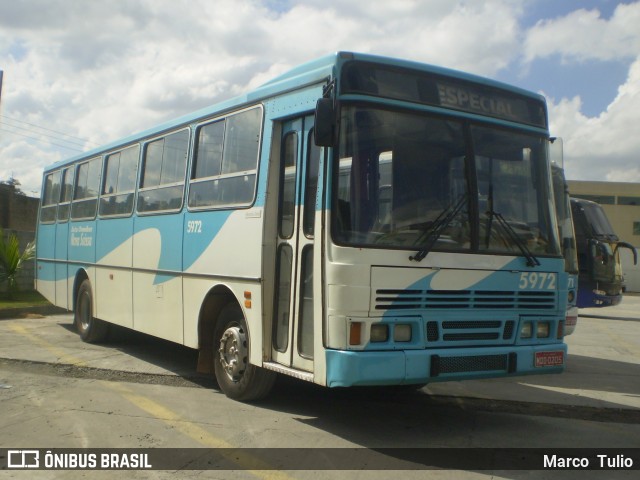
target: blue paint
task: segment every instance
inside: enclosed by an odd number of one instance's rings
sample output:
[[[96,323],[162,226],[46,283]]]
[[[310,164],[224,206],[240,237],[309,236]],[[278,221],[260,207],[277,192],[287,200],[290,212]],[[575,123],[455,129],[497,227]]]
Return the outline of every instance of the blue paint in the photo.
[[[199,224],[194,224],[195,231],[189,232],[187,224],[184,230],[184,253],[182,270],[186,271],[192,266],[215,239],[233,212],[230,209],[225,211],[193,212],[185,217],[187,222],[202,222]]]
[[[524,346],[515,346],[503,349],[491,348],[430,349],[426,350],[366,352],[326,350],[327,386],[334,387],[409,384],[419,384],[445,381],[490,378],[498,376],[511,376],[562,372],[566,366],[535,367],[534,357],[536,352],[562,352],[566,364],[567,344],[557,343],[552,345]],[[442,359],[455,358],[493,356],[497,355],[515,355],[517,367],[509,374],[506,369],[453,373],[441,373],[436,376],[431,376],[431,364],[435,355]]]

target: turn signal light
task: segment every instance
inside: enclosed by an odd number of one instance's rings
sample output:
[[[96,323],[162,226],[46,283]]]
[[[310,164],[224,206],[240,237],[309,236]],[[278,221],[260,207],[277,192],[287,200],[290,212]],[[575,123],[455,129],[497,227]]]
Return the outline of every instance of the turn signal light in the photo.
[[[349,339],[349,345],[360,345],[361,341],[362,323],[358,322],[354,322],[350,324]]]

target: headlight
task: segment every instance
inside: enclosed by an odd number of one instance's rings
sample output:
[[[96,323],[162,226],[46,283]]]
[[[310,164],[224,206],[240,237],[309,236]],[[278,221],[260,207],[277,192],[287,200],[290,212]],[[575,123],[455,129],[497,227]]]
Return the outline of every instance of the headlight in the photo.
[[[399,324],[394,326],[394,342],[407,342],[411,341],[411,325],[405,324]]]
[[[388,328],[388,324],[374,324],[371,326],[370,339],[371,342],[385,342],[389,339]]]
[[[550,327],[549,322],[537,322],[536,333],[536,337],[539,338],[548,338],[550,334]]]
[[[521,327],[520,334],[520,338],[525,339],[531,338],[532,336],[532,323],[530,322],[524,322]]]

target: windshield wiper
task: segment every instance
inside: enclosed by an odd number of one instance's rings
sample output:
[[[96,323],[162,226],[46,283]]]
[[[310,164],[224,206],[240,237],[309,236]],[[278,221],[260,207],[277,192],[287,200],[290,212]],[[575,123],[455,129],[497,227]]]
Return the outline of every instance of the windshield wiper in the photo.
[[[415,243],[423,242],[422,247],[414,256],[410,256],[409,259],[419,262],[423,260],[428,254],[444,230],[454,219],[463,207],[466,201],[466,194],[463,194],[455,204],[451,204],[444,210],[440,214],[433,223],[429,225],[428,229],[423,232],[418,238]]]
[[[504,230],[509,238],[519,249],[527,261],[527,266],[532,267],[541,265],[540,262],[527,247],[525,242],[520,238],[511,225],[504,218],[501,213],[490,210],[486,213],[489,215],[489,225],[487,235],[488,238],[490,235],[490,230],[493,218],[497,219],[498,223]]]

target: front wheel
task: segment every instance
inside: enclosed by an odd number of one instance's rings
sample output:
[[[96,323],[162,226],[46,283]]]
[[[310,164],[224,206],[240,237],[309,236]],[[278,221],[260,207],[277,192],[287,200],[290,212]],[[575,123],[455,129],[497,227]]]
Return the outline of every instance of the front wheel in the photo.
[[[89,343],[96,343],[104,340],[108,333],[108,324],[105,322],[93,317],[92,292],[89,280],[84,280],[81,284],[77,295],[74,313],[74,323],[82,340]]]
[[[275,381],[276,373],[250,364],[248,360],[249,354],[249,335],[243,313],[238,304],[229,304],[221,312],[214,335],[214,368],[217,382],[221,390],[230,398],[241,401],[257,400],[265,397],[271,389]]]

